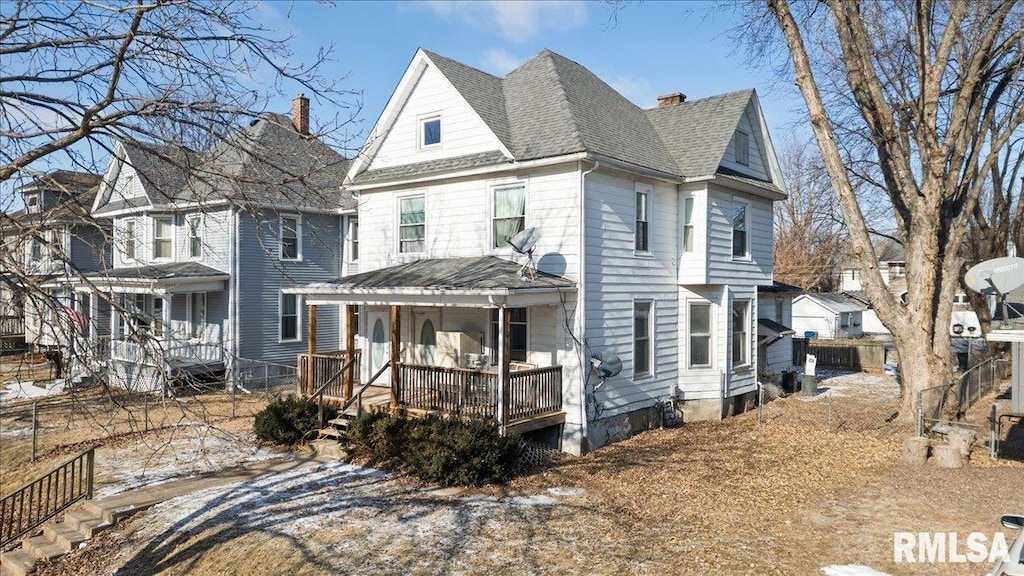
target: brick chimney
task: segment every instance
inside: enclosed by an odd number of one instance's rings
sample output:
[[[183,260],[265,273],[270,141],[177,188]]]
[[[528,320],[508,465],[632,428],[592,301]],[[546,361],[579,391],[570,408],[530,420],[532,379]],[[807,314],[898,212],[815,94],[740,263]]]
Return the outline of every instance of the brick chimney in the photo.
[[[686,98],[686,95],[682,93],[678,92],[674,93],[663,95],[657,97],[658,107],[667,107],[676,105],[685,102]]]
[[[309,135],[309,100],[301,92],[292,100],[292,121],[295,128],[300,134]]]

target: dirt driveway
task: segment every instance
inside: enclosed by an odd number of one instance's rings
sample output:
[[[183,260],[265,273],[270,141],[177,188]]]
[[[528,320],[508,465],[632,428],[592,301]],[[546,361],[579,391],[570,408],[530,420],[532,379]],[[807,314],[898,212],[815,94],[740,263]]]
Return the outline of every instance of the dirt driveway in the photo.
[[[896,385],[888,376],[832,375],[821,382],[832,397],[778,399],[765,408],[760,426],[753,412],[725,421],[652,431],[580,458],[561,457],[547,472],[522,478],[501,489],[435,491],[380,473],[339,463],[202,493],[168,502],[141,514],[59,562],[40,566],[38,574],[739,574],[821,574],[826,566],[862,565],[887,574],[983,575],[988,565],[893,563],[893,532],[996,533],[1000,513],[1024,510],[1024,462],[991,460],[980,450],[965,469],[911,468],[898,463],[901,442],[909,427],[888,420],[897,399]]]

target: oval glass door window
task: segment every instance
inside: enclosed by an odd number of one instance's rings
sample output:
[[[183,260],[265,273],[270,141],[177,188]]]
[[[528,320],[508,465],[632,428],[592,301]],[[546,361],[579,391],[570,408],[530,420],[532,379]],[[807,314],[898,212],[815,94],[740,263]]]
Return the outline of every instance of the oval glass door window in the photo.
[[[371,341],[371,360],[374,371],[378,370],[384,364],[384,359],[386,344],[384,327],[382,320],[378,318],[374,324]]]
[[[434,365],[436,338],[435,329],[431,320],[426,318],[422,325],[420,336],[420,360],[422,365]]]

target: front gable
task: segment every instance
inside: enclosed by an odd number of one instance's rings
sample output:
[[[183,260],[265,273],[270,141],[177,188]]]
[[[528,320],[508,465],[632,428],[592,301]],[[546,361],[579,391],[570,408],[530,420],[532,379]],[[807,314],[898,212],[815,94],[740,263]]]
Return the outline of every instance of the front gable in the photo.
[[[349,173],[349,180],[367,169],[375,169],[427,162],[489,152],[499,152],[509,159],[511,154],[479,114],[421,49],[414,58]]]
[[[116,145],[98,193],[92,207],[92,213],[114,212],[132,208],[147,208],[152,207],[152,203],[146,194],[145,185],[132,164],[124,146],[119,141]]]
[[[720,167],[747,177],[772,183],[781,188],[785,188],[769,133],[755,93],[752,94],[737,122],[720,162]],[[745,149],[740,147],[746,145]]]

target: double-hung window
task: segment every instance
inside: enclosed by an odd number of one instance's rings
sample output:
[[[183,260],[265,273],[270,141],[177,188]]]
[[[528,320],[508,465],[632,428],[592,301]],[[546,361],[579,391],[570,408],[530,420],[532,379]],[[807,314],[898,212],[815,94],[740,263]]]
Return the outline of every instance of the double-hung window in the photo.
[[[746,300],[734,300],[732,306],[732,364],[734,367],[743,365],[749,363],[749,348],[750,344],[749,329],[749,312],[750,302]]]
[[[123,225],[123,236],[122,240],[123,244],[123,260],[134,260],[136,256],[136,220],[126,220]]]
[[[399,253],[420,253],[425,251],[425,196],[420,195],[399,198]]]
[[[173,221],[171,217],[155,217],[153,220],[153,259],[165,259],[172,258],[173,254]]]
[[[688,367],[711,367],[711,304],[706,302],[688,302],[688,324],[689,330]]]
[[[652,341],[653,330],[652,313],[653,303],[649,301],[634,301],[634,330],[633,337],[634,341],[633,352],[633,374],[634,378],[650,376],[652,372],[652,360],[653,350]]]
[[[638,189],[635,194],[635,250],[639,252],[650,252],[649,221],[649,191]]]
[[[493,189],[493,237],[492,248],[503,248],[509,246],[509,240],[525,228],[526,189],[524,184],[516,184],[512,185],[500,186]]]
[[[359,258],[359,228],[358,219],[354,218],[349,220],[349,262],[357,262]]]
[[[198,259],[202,257],[202,218],[198,215],[189,215],[186,220],[188,235],[189,254],[190,258]]]
[[[280,320],[279,337],[281,341],[295,341],[299,340],[299,309],[298,296],[294,294],[286,294],[282,293],[280,297],[279,316]]]
[[[748,238],[748,212],[746,203],[734,201],[732,213],[732,256],[735,258],[745,258],[749,257]]]
[[[695,249],[694,210],[694,197],[685,197],[683,200],[683,212],[682,247],[684,253],[693,253]]]
[[[297,215],[282,215],[280,218],[280,260],[299,260],[301,257],[301,218]]]

